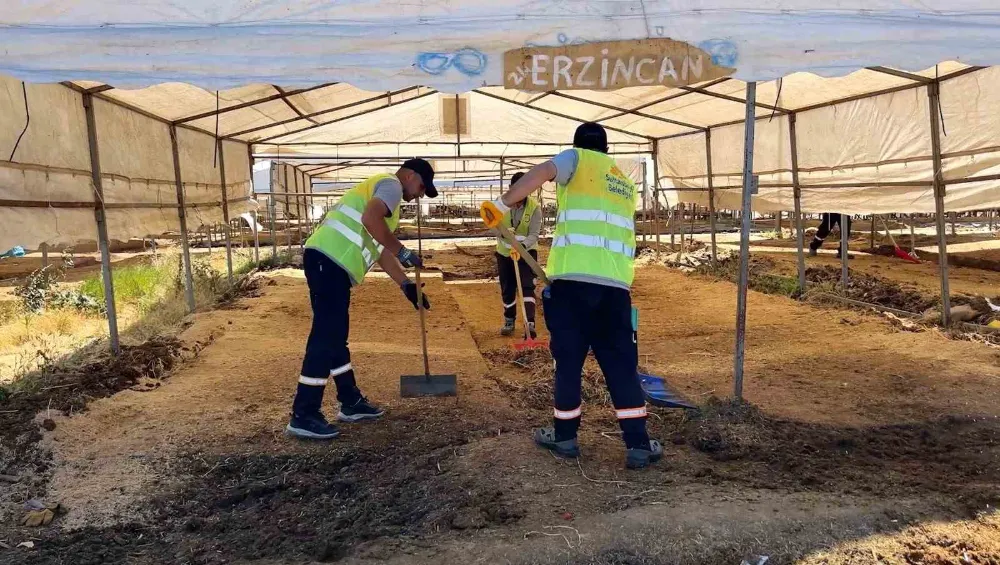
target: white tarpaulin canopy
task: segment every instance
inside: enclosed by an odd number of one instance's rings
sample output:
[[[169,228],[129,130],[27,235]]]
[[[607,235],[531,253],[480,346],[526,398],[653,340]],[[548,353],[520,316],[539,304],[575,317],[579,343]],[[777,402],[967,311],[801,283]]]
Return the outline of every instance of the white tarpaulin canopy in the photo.
[[[127,88],[167,82],[185,82],[215,89],[253,84],[310,85],[320,82],[344,82],[379,93],[420,84],[456,94],[485,85],[503,84],[502,54],[520,46],[668,37],[702,47],[737,70],[736,79],[763,81],[803,71],[833,77],[876,64],[916,71],[949,59],[975,65],[991,65],[1000,60],[1000,14],[994,0],[837,0],[821,3],[811,0],[437,0],[433,1],[221,0],[175,0],[168,2],[54,0],[43,2],[7,2],[1,15],[0,71],[34,83],[94,78]]]
[[[350,182],[397,167],[406,157],[427,157],[443,179],[489,179],[527,168],[570,146],[574,129],[581,121],[598,121],[607,127],[612,154],[623,159],[654,154],[660,187],[676,188],[680,200],[707,204],[710,177],[717,208],[737,208],[742,175],[745,79],[758,80],[754,171],[761,176],[755,211],[790,210],[797,176],[804,212],[933,212],[931,118],[939,120],[946,209],[963,210],[1000,207],[1000,88],[1000,70],[976,67],[1000,61],[1000,11],[986,1],[844,0],[819,8],[807,0],[420,2],[201,2],[140,3],[58,1],[7,5],[0,18],[0,135],[0,226],[0,248],[95,239],[95,197],[83,99],[92,98],[110,237],[120,239],[179,229],[176,177],[169,130],[177,131],[179,167],[190,229],[222,219],[222,184],[215,140],[222,139],[230,217],[249,209],[250,155],[296,166],[286,184],[283,171],[273,184],[279,192],[309,192],[312,180]],[[718,65],[734,67],[736,75],[679,87],[644,86],[604,92],[582,90],[521,92],[503,88],[503,52],[514,48],[668,36],[701,47]],[[297,201],[281,198],[278,213],[297,214]],[[797,164],[791,156],[794,119]],[[940,89],[940,100],[930,101],[930,89]]]

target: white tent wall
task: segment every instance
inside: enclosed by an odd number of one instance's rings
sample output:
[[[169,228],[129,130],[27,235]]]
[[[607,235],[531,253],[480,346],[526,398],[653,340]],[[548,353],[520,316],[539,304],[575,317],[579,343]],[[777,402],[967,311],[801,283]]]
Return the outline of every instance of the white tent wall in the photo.
[[[0,250],[4,251],[18,244],[31,250],[44,242],[55,244],[68,244],[97,239],[93,207],[44,207],[47,202],[74,202],[84,206],[95,199],[91,188],[90,165],[85,115],[80,95],[60,85],[26,85],[30,124],[26,131],[25,95],[20,81],[0,76],[0,227]]]
[[[931,109],[926,84],[903,90],[796,113],[796,135],[802,211],[808,213],[835,212],[850,213],[934,213],[931,131]],[[935,112],[942,125],[943,177],[948,184],[944,204],[950,212],[1000,207],[1000,180],[988,178],[1000,174],[1000,90],[993,87],[1000,79],[1000,70],[988,68],[941,82],[941,104]],[[754,172],[759,175],[760,189],[753,199],[753,210],[761,212],[791,211],[794,207],[792,176],[790,126],[787,114],[757,118],[754,148]],[[663,184],[668,182],[679,188],[680,201],[708,206],[705,135],[700,133],[659,140],[657,157]],[[712,166],[716,209],[739,209],[742,192],[743,122],[711,128]]]

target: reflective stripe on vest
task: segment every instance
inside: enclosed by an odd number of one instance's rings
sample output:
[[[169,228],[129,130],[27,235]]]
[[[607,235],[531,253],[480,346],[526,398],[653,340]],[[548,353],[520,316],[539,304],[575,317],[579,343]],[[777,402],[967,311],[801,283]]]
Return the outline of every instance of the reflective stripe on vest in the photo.
[[[634,277],[635,234],[634,217],[637,195],[634,183],[617,168],[613,159],[605,154],[583,149],[575,149],[578,158],[577,167],[568,184],[557,186],[557,201],[559,210],[554,238],[547,265],[548,276],[552,279],[570,276],[586,276],[630,287]]]
[[[369,234],[363,223],[363,212],[374,195],[376,185],[382,180],[396,178],[390,174],[380,174],[372,177],[360,183],[343,195],[340,200],[327,214],[319,226],[306,242],[306,247],[319,250],[332,259],[348,272],[353,284],[359,284],[378,258],[382,248]],[[399,206],[397,206],[390,217],[384,218],[390,231],[395,231],[399,221]]]
[[[557,217],[557,222],[568,221],[595,221],[609,223],[616,226],[631,230],[634,230],[634,219],[600,210],[567,210],[559,213]]]
[[[634,256],[635,248],[621,241],[613,240],[598,236],[575,234],[571,234],[556,237],[553,241],[552,246],[554,248],[575,245],[603,249],[626,256],[631,260]]]
[[[500,223],[513,233],[518,241],[522,242],[526,240],[529,234],[530,228],[530,220],[539,206],[536,200],[532,197],[527,197],[525,203],[521,221],[516,228],[512,228],[511,221],[511,212],[506,213]],[[509,257],[512,246],[500,236],[498,236],[496,251],[503,256]],[[537,241],[528,250],[537,249]]]

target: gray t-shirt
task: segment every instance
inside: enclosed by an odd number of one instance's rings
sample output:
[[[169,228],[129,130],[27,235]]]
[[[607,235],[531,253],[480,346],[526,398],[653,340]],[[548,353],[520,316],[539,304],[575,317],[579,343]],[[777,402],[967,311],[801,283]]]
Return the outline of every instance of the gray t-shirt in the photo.
[[[551,160],[558,170],[554,182],[563,185],[567,184],[572,178],[576,170],[578,162],[578,152],[574,149],[568,149],[554,156]]]
[[[558,154],[551,159],[552,163],[556,166],[557,172],[554,180],[557,184],[564,185],[569,183],[576,171],[579,158],[576,149],[568,149]],[[558,279],[571,280],[590,283],[597,284],[630,290],[630,287],[618,281],[590,275],[576,274],[561,275],[553,278]]]
[[[395,209],[401,202],[403,194],[403,189],[400,181],[396,178],[387,178],[377,182],[374,191],[374,197],[383,201],[386,205],[388,209],[386,217],[390,217]]]

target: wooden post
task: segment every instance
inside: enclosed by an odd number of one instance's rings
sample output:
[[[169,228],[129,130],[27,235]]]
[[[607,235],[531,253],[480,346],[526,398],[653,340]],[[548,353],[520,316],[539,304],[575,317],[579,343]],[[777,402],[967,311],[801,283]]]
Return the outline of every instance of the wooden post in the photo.
[[[42,268],[46,269],[49,263],[48,252],[48,244],[43,242],[40,246],[40,250],[42,254]]]
[[[751,210],[751,196],[754,183],[753,170],[756,82],[746,82],[746,104],[742,204],[742,217],[740,237],[740,257],[737,300],[736,339],[734,355],[734,397],[740,401],[743,397],[746,315],[748,283],[749,245]]]
[[[714,194],[714,186],[712,162],[711,135],[711,129],[707,129],[705,133],[706,143],[706,159],[707,181],[709,200],[709,215],[710,229],[711,251],[711,263],[713,267],[716,266],[717,260],[716,212]]]
[[[697,204],[693,203],[692,202],[691,211],[690,237],[690,241],[693,245],[694,239],[695,223],[697,215]]]
[[[272,248],[272,258],[277,262],[278,249],[276,229],[276,203],[273,191],[275,184],[272,182],[272,191],[268,196],[268,213],[270,221],[270,232]]]
[[[110,253],[106,214],[106,206],[104,195],[95,115],[92,94],[84,93],[83,98],[83,103],[85,110],[90,157],[92,182],[95,193],[95,205],[94,209],[101,260],[102,281],[104,292],[109,332],[109,341],[112,352],[116,355],[120,352],[120,344]],[[47,244],[43,248],[43,263],[47,263]]]
[[[933,82],[928,84],[929,114],[931,125],[931,136],[933,167],[934,175],[933,179],[936,215],[939,257],[939,269],[941,289],[942,311],[942,323],[947,326],[950,322],[950,296],[948,276],[948,257],[945,224],[945,210],[944,199],[946,188],[943,178],[941,159],[939,112],[940,82]]]
[[[227,266],[227,275],[229,284],[233,285],[233,264],[232,255],[231,228],[228,201],[228,192],[226,180],[225,165],[225,159],[223,149],[223,142],[220,138],[217,143],[222,200],[222,204],[223,218],[225,226],[225,239]]]
[[[794,210],[797,236],[797,263],[799,290],[804,292],[806,284],[804,249],[804,236],[803,217],[801,211],[801,190],[799,178],[796,131],[796,113],[790,113],[789,117],[792,175]]]
[[[182,252],[182,260],[184,272],[185,292],[189,312],[193,313],[196,309],[190,253],[186,215],[186,204],[180,165],[176,125],[169,125],[170,133],[178,208],[178,214],[181,232]]]

